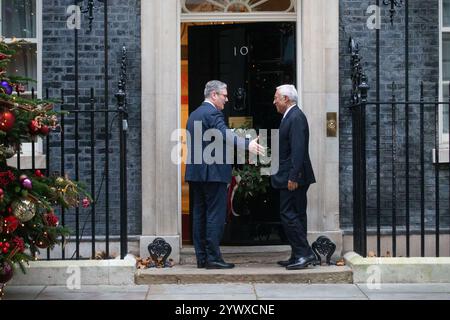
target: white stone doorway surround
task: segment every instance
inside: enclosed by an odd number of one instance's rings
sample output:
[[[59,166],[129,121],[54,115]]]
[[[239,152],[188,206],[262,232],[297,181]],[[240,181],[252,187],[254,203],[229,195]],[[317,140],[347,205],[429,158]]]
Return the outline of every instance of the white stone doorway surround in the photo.
[[[173,249],[171,257],[178,263],[181,249],[181,203],[180,166],[171,163],[171,153],[175,142],[171,141],[172,133],[180,127],[181,92],[180,51],[180,27],[182,22],[217,21],[217,16],[200,15],[181,16],[180,0],[152,0],[141,2],[142,102],[141,110],[142,126],[142,235],[140,241],[140,256],[148,256],[147,245],[158,237],[162,237],[171,244]],[[302,104],[310,125],[310,151],[313,165],[318,183],[312,186],[308,194],[308,221],[309,239],[314,240],[320,235],[328,235],[337,245],[337,252],[342,251],[342,233],[339,227],[339,142],[338,137],[326,137],[326,112],[339,112],[338,82],[339,68],[339,7],[338,0],[297,0],[296,14],[283,14],[284,18],[272,14],[261,15],[250,21],[297,21],[297,73]],[[228,15],[225,19],[248,21],[237,15]]]

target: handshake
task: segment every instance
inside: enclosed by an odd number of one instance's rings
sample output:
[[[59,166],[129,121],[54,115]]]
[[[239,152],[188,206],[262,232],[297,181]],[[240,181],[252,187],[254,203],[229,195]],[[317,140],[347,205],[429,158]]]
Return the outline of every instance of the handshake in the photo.
[[[249,145],[249,152],[250,152],[256,155],[265,156],[266,148],[259,144],[258,145],[259,135],[258,137],[251,141]]]

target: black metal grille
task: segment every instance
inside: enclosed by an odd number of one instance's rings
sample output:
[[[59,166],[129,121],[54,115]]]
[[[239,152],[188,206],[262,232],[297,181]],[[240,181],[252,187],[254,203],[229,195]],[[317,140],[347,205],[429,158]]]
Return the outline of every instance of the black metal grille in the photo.
[[[56,110],[62,111],[60,122],[60,131],[50,136],[44,141],[45,167],[46,174],[68,175],[75,180],[86,179],[89,183],[86,188],[95,200],[88,209],[79,207],[69,211],[60,208],[62,225],[68,225],[72,232],[70,242],[75,248],[69,252],[63,247],[57,259],[73,259],[96,258],[96,254],[101,250],[104,254],[102,258],[111,257],[111,223],[120,224],[114,228],[119,230],[120,254],[121,259],[127,254],[128,248],[127,217],[127,143],[128,117],[126,97],[126,65],[127,55],[126,48],[122,47],[121,68],[118,87],[116,108],[110,108],[109,79],[108,0],[96,0],[103,5],[104,71],[99,77],[100,82],[95,88],[101,88],[102,94],[98,96],[94,88],[90,88],[88,96],[80,94],[79,51],[79,30],[75,28],[73,40],[74,46],[74,79],[72,92],[61,90],[59,97],[50,97],[48,88],[44,98],[59,99]],[[95,2],[90,0],[86,1],[74,0],[74,5],[81,5],[81,13],[88,14],[89,24],[88,34],[92,31],[93,11],[101,8],[94,6]],[[112,216],[111,203],[118,200],[109,198],[112,189],[121,191],[118,217]],[[44,169],[37,167],[36,160],[38,155],[36,151],[36,143],[32,142],[31,169]],[[90,241],[90,254],[81,254],[80,245]],[[117,180],[117,174],[110,172],[111,163],[118,164],[119,172]],[[23,155],[19,152],[16,165],[19,169],[23,164]],[[94,170],[99,162],[103,163],[104,170],[100,174]],[[98,234],[97,222],[104,225],[104,232]],[[53,259],[54,254],[47,250],[47,259]],[[104,247],[100,247],[98,242],[100,238],[104,243]],[[118,140],[119,147],[110,142]],[[90,227],[89,235],[84,231]],[[31,98],[35,98],[34,89]]]
[[[366,256],[369,250],[380,256],[384,255],[382,239],[387,235],[392,256],[398,256],[400,251],[404,252],[409,258],[418,248],[413,247],[412,237],[419,237],[420,256],[439,256],[441,249],[441,235],[450,233],[450,145],[447,143],[449,162],[440,163],[442,152],[441,136],[443,128],[446,124],[440,114],[446,108],[450,111],[450,101],[439,101],[439,84],[422,82],[411,85],[410,44],[410,5],[408,1],[376,0],[376,6],[383,5],[389,7],[390,21],[391,26],[403,22],[396,10],[401,8],[404,12],[404,89],[392,82],[390,97],[382,96],[381,78],[382,62],[380,50],[382,41],[381,32],[381,24],[375,31],[375,64],[374,93],[370,94],[369,81],[363,70],[358,44],[351,37],[349,45],[349,51],[351,55],[352,79],[353,84],[351,99],[353,152],[353,243],[355,251]],[[427,251],[426,237],[431,235],[434,239],[434,252]],[[370,235],[376,235],[376,244],[367,244]],[[399,241],[399,235],[405,238],[404,248]],[[416,87],[416,94],[411,95],[410,88]],[[392,39],[397,47],[399,43],[396,39]],[[447,120],[450,128],[450,116]],[[424,92],[435,92],[428,95]]]
[[[383,234],[388,233],[391,237],[392,256],[397,256],[398,248],[398,238],[400,234],[405,236],[406,255],[411,256],[411,235],[416,234],[420,235],[420,256],[440,255],[440,235],[449,231],[450,212],[449,208],[450,194],[442,192],[443,188],[450,190],[450,178],[447,161],[444,165],[440,163],[441,133],[442,119],[439,115],[443,108],[450,108],[450,101],[439,101],[439,84],[433,84],[435,93],[434,97],[425,97],[424,92],[425,83],[421,82],[419,86],[420,96],[419,101],[405,101],[397,99],[396,83],[392,83],[392,94],[388,101],[368,101],[369,84],[360,63],[359,49],[354,40],[350,39],[350,50],[352,58],[352,72],[353,88],[352,95],[353,175],[353,222],[354,250],[363,255],[367,254],[369,250],[375,250],[378,256],[382,255],[381,248],[381,239]],[[427,234],[434,234],[434,253],[425,251]],[[370,248],[367,243],[368,235],[372,230],[376,235],[376,248]],[[420,211],[412,212],[412,199],[420,199]],[[368,161],[371,157],[376,159],[376,167],[368,166]],[[430,225],[427,218],[430,211],[433,215],[434,225]],[[426,183],[430,171],[433,176],[434,184]],[[390,223],[381,223],[389,213]],[[404,192],[399,192],[399,183],[404,184]],[[391,132],[381,132],[381,128],[389,128]],[[450,147],[447,155],[450,161]],[[433,126],[425,126],[431,122]]]
[[[108,196],[110,188],[118,188],[120,192],[120,250],[122,258],[127,252],[127,173],[126,166],[127,112],[125,102],[125,70],[124,68],[118,95],[118,107],[114,110],[99,108],[95,94],[94,87],[90,89],[89,108],[81,110],[65,103],[67,97],[63,89],[59,98],[61,104],[55,109],[62,112],[60,120],[60,130],[44,140],[45,172],[50,175],[54,174],[63,175],[68,174],[76,180],[80,179],[80,166],[82,154],[79,147],[81,143],[88,145],[89,153],[89,159],[84,159],[83,164],[89,163],[88,174],[84,173],[83,177],[90,177],[90,183],[85,187],[92,196],[94,201],[86,212],[80,212],[80,210],[86,210],[79,207],[74,209],[75,213],[75,224],[72,236],[76,247],[74,254],[66,253],[63,247],[61,254],[61,259],[74,258],[78,259],[90,257],[80,256],[80,245],[83,239],[86,220],[81,221],[82,216],[90,216],[90,225],[91,259],[96,256],[96,224],[98,220],[96,216],[98,201],[101,195],[103,200],[102,207],[104,211],[104,219],[105,231],[104,238],[105,244],[104,251],[106,256],[110,257],[110,200]],[[110,161],[118,161],[120,167],[119,184],[110,178],[109,165]],[[37,155],[36,142],[31,142],[31,167],[25,169],[44,169],[36,164]],[[111,154],[110,140],[113,134],[117,134],[120,145],[118,154]],[[96,176],[95,168],[98,161],[104,161],[104,170],[101,181],[96,181]],[[89,141],[80,141],[79,134],[81,129],[91,132]],[[61,217],[61,224],[66,225],[66,217],[71,213],[60,207]],[[21,169],[24,155],[19,152],[16,158],[16,167]],[[65,130],[68,124],[75,128],[69,139]],[[98,150],[98,145],[102,145],[105,151],[101,153],[104,159],[99,159]],[[69,166],[67,160],[70,156],[74,158],[74,167]],[[50,251],[48,249],[46,258],[51,259]],[[46,99],[51,98],[46,89]],[[123,61],[125,62],[126,56],[124,51]],[[102,141],[98,141],[98,137],[103,137]],[[71,142],[72,146],[67,145],[67,141]],[[34,99],[34,89],[31,95]]]

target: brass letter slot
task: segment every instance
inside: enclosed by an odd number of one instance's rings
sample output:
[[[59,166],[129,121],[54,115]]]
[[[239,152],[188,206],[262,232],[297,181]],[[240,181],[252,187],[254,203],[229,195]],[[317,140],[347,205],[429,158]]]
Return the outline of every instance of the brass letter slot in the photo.
[[[337,137],[337,113],[335,112],[328,112],[327,115],[327,137]]]

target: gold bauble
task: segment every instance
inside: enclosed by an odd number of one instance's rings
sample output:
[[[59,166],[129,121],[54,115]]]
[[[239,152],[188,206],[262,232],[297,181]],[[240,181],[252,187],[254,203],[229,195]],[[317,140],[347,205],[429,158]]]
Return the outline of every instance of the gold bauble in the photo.
[[[17,200],[13,202],[11,206],[12,208],[13,214],[17,219],[23,223],[23,222],[27,222],[31,220],[35,215],[36,211],[36,207],[34,203],[31,201],[27,199],[20,199],[22,200]]]
[[[0,144],[0,157],[2,157],[8,159],[12,157],[17,154],[17,150],[18,150],[17,146],[4,144]]]
[[[59,177],[58,177],[55,182],[56,182],[56,185],[59,186],[64,186],[65,184],[65,180],[63,178]]]
[[[11,158],[12,157],[17,154],[17,148],[15,148],[12,146],[8,146],[8,147],[2,148],[0,153],[7,159]],[[3,147],[3,145],[1,146]]]

